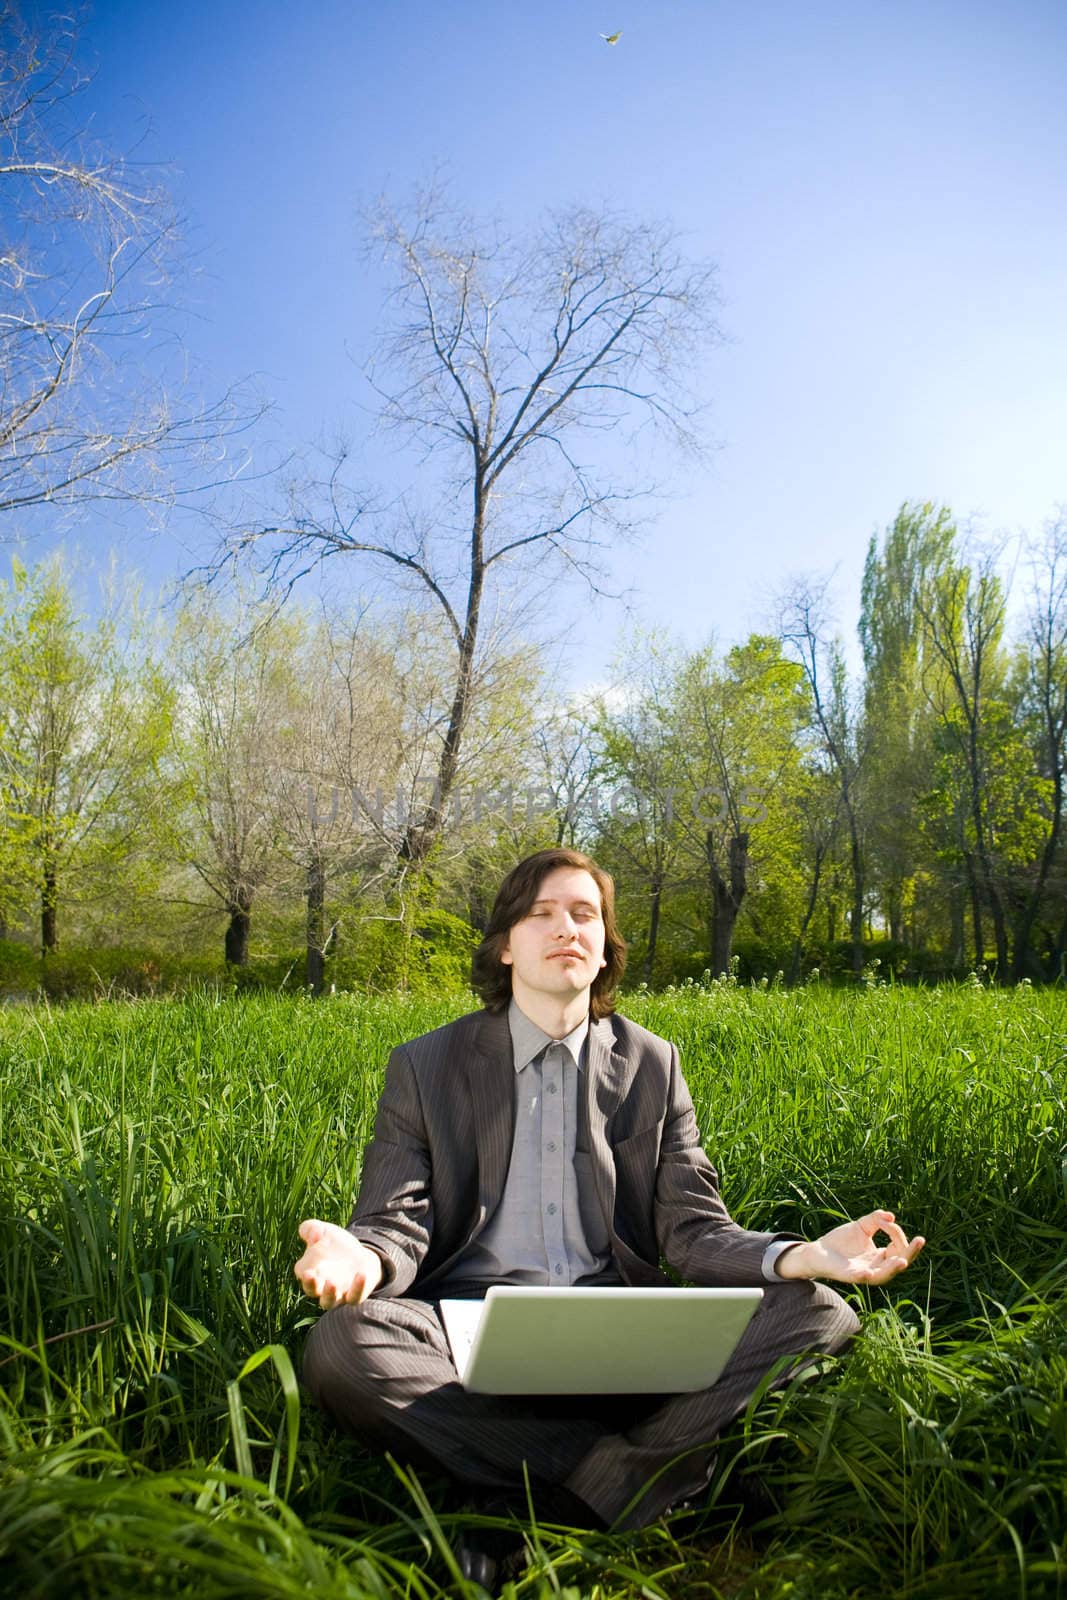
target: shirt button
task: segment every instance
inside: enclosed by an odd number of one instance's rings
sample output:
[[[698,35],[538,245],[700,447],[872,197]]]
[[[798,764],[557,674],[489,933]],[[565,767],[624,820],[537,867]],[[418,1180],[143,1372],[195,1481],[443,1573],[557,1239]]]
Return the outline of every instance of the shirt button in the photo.
[[[550,1203],[547,1207],[547,1211],[549,1215],[555,1215],[557,1211],[557,1205],[554,1203]]]
[[[557,1263],[553,1269],[554,1276],[563,1276],[563,1268],[561,1264]]]
[[[557,1144],[555,1140],[549,1140],[547,1143],[546,1148],[548,1152],[554,1153],[557,1148]]]
[[[557,1084],[554,1082],[550,1082],[547,1086],[547,1092],[551,1094],[557,1093]]]

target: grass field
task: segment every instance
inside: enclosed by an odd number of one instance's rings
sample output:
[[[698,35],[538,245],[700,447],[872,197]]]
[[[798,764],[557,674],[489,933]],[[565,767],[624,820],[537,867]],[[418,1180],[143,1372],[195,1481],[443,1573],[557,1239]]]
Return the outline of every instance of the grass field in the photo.
[[[304,1331],[317,1312],[297,1294],[290,1272],[302,1215],[347,1218],[388,1048],[466,1008],[397,998],[215,999],[209,997],[0,1011],[0,1592],[21,1596],[470,1596],[446,1554],[457,1516],[435,1481],[415,1479],[327,1431],[296,1385]],[[846,994],[815,986],[788,994],[727,988],[634,999],[622,1009],[679,1044],[707,1143],[738,1221],[812,1232],[883,1203],[930,1240],[920,1264],[885,1290],[858,1293],[866,1331],[851,1355],[824,1381],[760,1400],[724,1439],[703,1527],[662,1524],[626,1538],[531,1528],[531,1563],[515,1594],[599,1600],[650,1595],[816,1600],[844,1597],[1067,1597],[1067,996],[1063,992],[877,989]],[[747,1476],[759,1474],[780,1507],[755,1524],[737,1514]]]

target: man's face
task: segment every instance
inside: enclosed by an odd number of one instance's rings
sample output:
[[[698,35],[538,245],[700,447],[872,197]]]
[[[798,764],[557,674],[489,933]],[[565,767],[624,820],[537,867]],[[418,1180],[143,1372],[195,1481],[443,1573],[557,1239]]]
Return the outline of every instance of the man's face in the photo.
[[[605,933],[600,894],[596,881],[587,870],[562,866],[544,875],[529,914],[511,928],[500,960],[511,966],[514,997],[521,1007],[524,994],[547,996],[567,1000],[590,988],[600,969],[605,966]]]

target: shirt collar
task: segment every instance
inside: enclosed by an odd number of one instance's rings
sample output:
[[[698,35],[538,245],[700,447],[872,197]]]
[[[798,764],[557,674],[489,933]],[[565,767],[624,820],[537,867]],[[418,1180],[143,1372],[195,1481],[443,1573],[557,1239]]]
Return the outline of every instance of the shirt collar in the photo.
[[[589,1030],[589,1018],[588,1013],[576,1028],[562,1040],[555,1040],[524,1014],[512,997],[507,1014],[513,1049],[513,1062],[516,1073],[520,1072],[548,1046],[557,1042],[567,1050],[576,1066],[582,1068],[583,1051]]]

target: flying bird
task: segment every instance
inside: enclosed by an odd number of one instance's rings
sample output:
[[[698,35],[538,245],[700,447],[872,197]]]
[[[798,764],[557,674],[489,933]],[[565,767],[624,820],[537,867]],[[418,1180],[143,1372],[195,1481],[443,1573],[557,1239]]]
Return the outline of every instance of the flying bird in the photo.
[[[610,35],[601,34],[602,39],[610,45],[614,46],[617,43],[621,36],[622,29]]]

